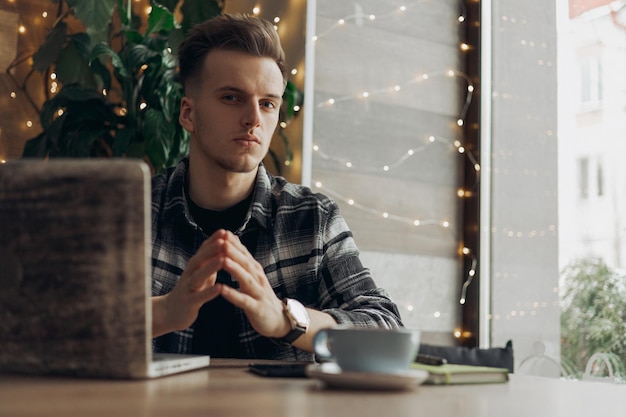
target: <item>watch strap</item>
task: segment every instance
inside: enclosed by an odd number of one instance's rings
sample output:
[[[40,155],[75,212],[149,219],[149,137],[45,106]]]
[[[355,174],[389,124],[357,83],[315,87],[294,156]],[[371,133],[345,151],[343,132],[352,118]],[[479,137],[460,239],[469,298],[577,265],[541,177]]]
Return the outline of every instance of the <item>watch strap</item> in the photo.
[[[300,324],[292,314],[289,307],[288,302],[289,298],[286,298],[282,300],[283,302],[283,311],[289,322],[291,326],[291,330],[285,336],[281,338],[275,339],[280,345],[290,345],[299,337],[306,332],[308,323],[304,325]]]

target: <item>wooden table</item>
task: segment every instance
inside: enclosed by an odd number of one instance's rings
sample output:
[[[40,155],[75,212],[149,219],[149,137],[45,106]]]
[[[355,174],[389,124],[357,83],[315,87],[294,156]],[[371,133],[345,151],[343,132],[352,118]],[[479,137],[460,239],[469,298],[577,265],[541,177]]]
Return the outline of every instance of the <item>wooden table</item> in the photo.
[[[385,392],[329,390],[319,381],[308,379],[264,378],[249,373],[246,368],[248,361],[237,361],[213,359],[210,368],[152,380],[128,381],[9,375],[0,375],[0,417],[36,416],[148,416],[155,417],[232,416],[271,417],[328,416],[388,417],[393,416],[432,416],[557,417],[626,416],[626,385],[574,381],[515,375],[505,384],[450,386],[420,386],[413,390],[400,392]]]

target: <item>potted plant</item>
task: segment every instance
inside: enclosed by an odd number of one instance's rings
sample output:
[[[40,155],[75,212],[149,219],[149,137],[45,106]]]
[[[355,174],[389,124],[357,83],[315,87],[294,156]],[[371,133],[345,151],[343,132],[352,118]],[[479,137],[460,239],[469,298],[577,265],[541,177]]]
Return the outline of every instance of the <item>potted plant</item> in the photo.
[[[40,111],[42,133],[26,142],[23,157],[129,157],[145,159],[156,173],[174,164],[188,152],[189,135],[178,123],[179,105],[183,92],[177,77],[176,47],[194,24],[222,13],[225,2],[214,0],[185,0],[179,4],[179,0],[151,0],[148,19],[141,19],[132,9],[131,0],[52,0],[57,6],[57,19],[44,42],[33,56],[33,69],[46,75],[48,81],[53,73],[62,87],[45,101]],[[288,122],[294,115],[293,106],[302,103],[302,94],[289,82],[281,114],[281,121]],[[291,157],[286,136],[280,136],[286,146],[287,160]],[[279,174],[281,165],[273,154],[274,161]],[[77,26],[82,30],[71,30]]]

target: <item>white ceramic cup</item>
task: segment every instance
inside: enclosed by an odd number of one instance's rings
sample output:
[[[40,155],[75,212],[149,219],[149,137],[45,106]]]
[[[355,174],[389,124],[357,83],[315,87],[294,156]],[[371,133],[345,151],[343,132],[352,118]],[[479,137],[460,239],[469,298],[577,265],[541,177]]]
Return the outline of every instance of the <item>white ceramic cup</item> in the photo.
[[[418,351],[420,340],[420,331],[412,329],[393,329],[332,327],[334,328],[323,329],[316,334],[313,343],[315,352],[320,361],[335,362],[344,372],[359,372],[390,373],[407,370],[415,358]]]

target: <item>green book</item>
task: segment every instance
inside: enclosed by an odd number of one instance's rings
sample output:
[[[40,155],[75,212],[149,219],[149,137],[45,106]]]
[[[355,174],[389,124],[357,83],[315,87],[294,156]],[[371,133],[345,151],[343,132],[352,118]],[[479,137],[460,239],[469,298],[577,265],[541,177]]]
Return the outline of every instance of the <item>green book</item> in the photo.
[[[430,365],[415,362],[411,364],[411,369],[418,369],[427,371],[430,374],[424,384],[442,385],[449,384],[470,384],[493,383],[500,383],[507,382],[509,378],[509,374],[508,369],[491,367],[454,364]]]

